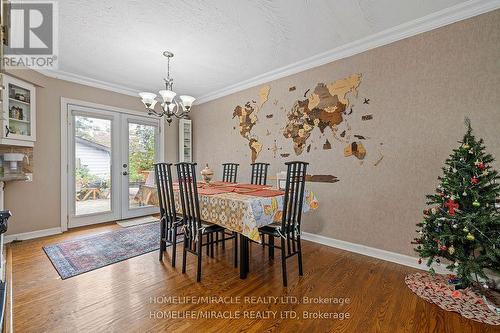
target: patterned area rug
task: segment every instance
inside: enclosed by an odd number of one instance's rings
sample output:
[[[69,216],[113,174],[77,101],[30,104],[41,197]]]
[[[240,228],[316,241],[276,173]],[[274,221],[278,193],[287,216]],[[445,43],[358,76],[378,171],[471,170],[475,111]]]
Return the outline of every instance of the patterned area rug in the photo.
[[[62,279],[66,279],[93,270],[115,263],[159,249],[159,234],[160,232],[159,223],[150,223],[142,225],[136,226],[75,239],[61,243],[42,247]]]
[[[482,296],[476,291],[469,288],[461,290],[455,290],[453,285],[448,282],[449,277],[442,275],[436,275],[433,277],[426,273],[417,273],[406,276],[405,281],[408,287],[416,294],[420,297],[429,302],[437,305],[444,310],[457,312],[464,317],[476,321],[492,325],[500,325],[500,315],[496,313],[487,306]]]

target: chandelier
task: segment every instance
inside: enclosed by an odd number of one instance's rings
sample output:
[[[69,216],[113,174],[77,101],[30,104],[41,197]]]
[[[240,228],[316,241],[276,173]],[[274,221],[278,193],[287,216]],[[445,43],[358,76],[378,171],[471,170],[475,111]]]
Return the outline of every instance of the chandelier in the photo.
[[[160,90],[159,93],[163,101],[161,103],[161,111],[156,111],[155,106],[158,102],[156,93],[143,92],[139,93],[142,102],[145,106],[149,115],[154,115],[160,117],[165,116],[166,121],[170,124],[174,116],[180,119],[181,118],[187,117],[195,98],[191,96],[183,95],[179,96],[172,90],[173,84],[173,80],[170,76],[170,60],[174,55],[171,51],[166,51],[162,53],[167,59],[167,76],[164,80],[165,84],[165,90]]]

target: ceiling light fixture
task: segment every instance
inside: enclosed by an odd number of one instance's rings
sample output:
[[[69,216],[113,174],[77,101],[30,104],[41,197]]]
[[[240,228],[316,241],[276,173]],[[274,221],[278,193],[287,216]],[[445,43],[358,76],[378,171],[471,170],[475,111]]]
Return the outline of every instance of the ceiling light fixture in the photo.
[[[155,110],[155,106],[158,102],[156,93],[143,92],[139,93],[142,103],[145,105],[149,115],[154,115],[160,117],[165,116],[166,121],[170,124],[174,116],[178,118],[186,118],[195,99],[194,97],[185,95],[178,96],[173,90],[173,80],[170,76],[170,60],[175,55],[169,51],[164,51],[163,54],[167,59],[167,76],[164,80],[165,84],[165,90],[160,90],[159,93],[163,101],[161,103],[161,111],[159,112]]]

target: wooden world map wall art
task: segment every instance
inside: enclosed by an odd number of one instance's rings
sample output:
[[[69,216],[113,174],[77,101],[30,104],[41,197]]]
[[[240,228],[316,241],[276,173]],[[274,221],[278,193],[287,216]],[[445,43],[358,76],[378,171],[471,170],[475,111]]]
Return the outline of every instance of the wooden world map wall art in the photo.
[[[282,139],[291,141],[296,156],[310,153],[312,149],[333,150],[332,138],[326,136],[325,130],[329,129],[333,135],[333,139],[343,144],[343,157],[358,159],[361,165],[368,154],[364,142],[371,139],[365,135],[353,131],[350,120],[355,119],[365,123],[373,120],[373,114],[367,114],[357,115],[354,109],[355,105],[349,100],[353,97],[358,98],[358,89],[362,80],[362,74],[354,74],[330,83],[319,83],[313,88],[307,89],[301,97],[293,103],[289,112],[285,106],[279,107],[279,112],[286,112],[286,119],[280,132],[269,130],[271,126],[280,126],[275,122],[276,116],[269,110],[261,120],[266,123],[266,137],[279,132]],[[270,85],[265,85],[258,90],[258,98],[236,106],[233,111],[233,119],[237,118],[239,126],[234,127],[247,142],[251,155],[251,161],[255,162],[265,146],[259,137],[253,133],[254,127],[260,125],[258,113],[268,101],[271,90]],[[276,138],[268,145],[267,150],[272,151],[274,157],[288,158],[292,155],[284,150]],[[307,181],[332,183],[338,181],[337,177],[330,175],[308,175]],[[321,142],[319,147],[312,141],[311,136],[316,129],[319,131]],[[370,98],[364,97],[360,100],[365,110],[371,106]],[[384,158],[380,150],[372,166],[378,166]],[[273,109],[278,110],[278,100],[274,99],[270,105]],[[296,92],[297,86],[291,86],[287,89],[290,94]]]

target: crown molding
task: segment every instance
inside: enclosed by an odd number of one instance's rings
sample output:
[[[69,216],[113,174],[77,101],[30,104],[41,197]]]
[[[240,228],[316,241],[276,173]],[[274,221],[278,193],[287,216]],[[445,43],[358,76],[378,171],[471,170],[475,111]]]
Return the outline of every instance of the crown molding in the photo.
[[[131,96],[138,97],[139,91],[135,89],[121,85],[99,80],[84,76],[63,71],[58,70],[38,69],[34,70],[44,75],[49,77],[67,81],[88,86]]]
[[[413,36],[438,28],[466,19],[500,8],[500,0],[472,0],[456,5],[417,19],[377,33],[347,44],[288,65],[268,72],[204,95],[197,99],[196,104],[200,104],[226,96],[249,88],[275,80],[354,55]]]
[[[195,101],[197,105],[229,95],[249,88],[275,80],[354,55],[413,36],[469,18],[500,8],[500,0],[470,0],[465,2],[383,31],[379,32],[358,40],[288,65],[276,69],[201,96]],[[35,69],[36,71],[46,76],[136,97],[140,91],[133,88],[58,70]]]

